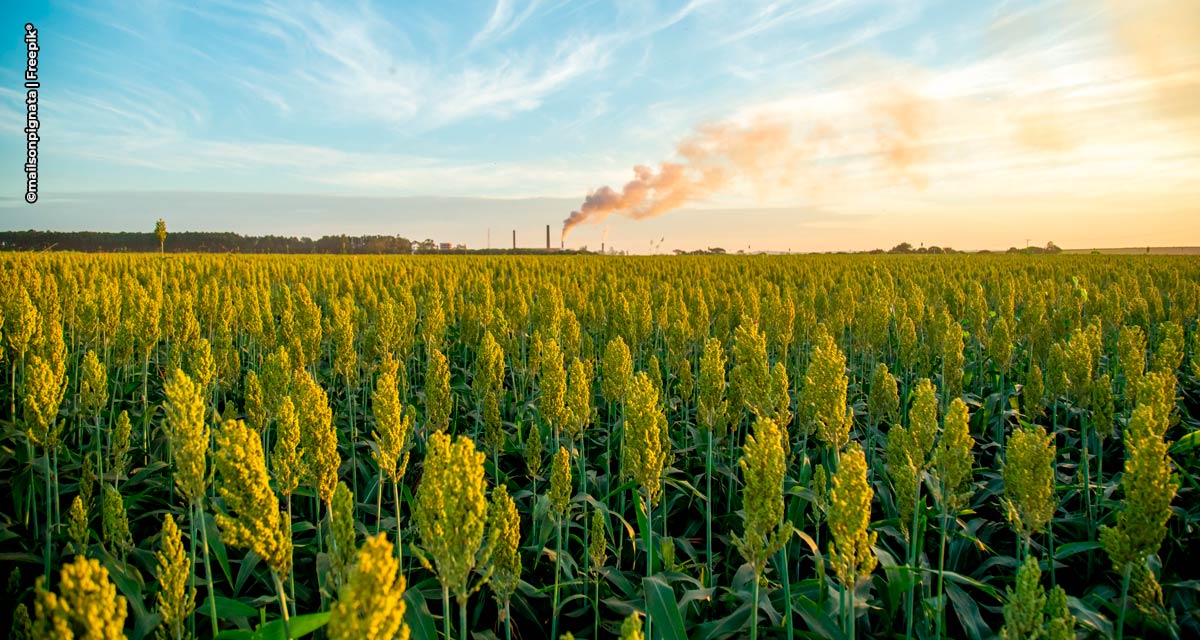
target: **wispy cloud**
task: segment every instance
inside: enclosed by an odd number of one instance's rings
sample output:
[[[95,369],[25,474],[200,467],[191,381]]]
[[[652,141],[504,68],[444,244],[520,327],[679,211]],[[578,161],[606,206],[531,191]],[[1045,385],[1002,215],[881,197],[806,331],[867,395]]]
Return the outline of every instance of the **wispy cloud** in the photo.
[[[785,3],[774,1],[759,3],[749,3],[749,6],[738,6],[736,12],[742,19],[734,21],[727,34],[718,41],[723,45],[753,37],[769,30],[792,26],[799,24],[805,29],[825,28],[831,22],[845,18],[864,8],[863,0],[821,0],[816,2]]]
[[[292,110],[291,106],[285,98],[280,94],[268,88],[261,83],[251,82],[245,79],[237,78],[235,83],[258,100],[270,106],[283,115],[289,114]]]
[[[1006,2],[985,7],[937,0],[811,0],[802,2],[687,0],[664,3],[495,0],[470,7],[407,3],[401,8],[376,0],[146,1],[132,14],[113,0],[61,6],[71,19],[44,25],[54,45],[54,78],[42,103],[45,164],[88,186],[112,175],[118,187],[223,188],[229,183],[271,191],[378,194],[585,195],[591,186],[626,183],[633,164],[671,160],[677,142],[708,121],[785,123],[805,159],[777,190],[737,176],[690,207],[799,210],[935,221],[960,210],[968,221],[1005,209],[1106,215],[1129,210],[1140,193],[1165,224],[1200,199],[1200,30],[1199,4],[1164,0]],[[20,92],[0,89],[0,142],[15,150],[25,109]],[[660,221],[638,223],[661,233]]]
[[[1002,210],[1064,216],[1078,223],[1084,211],[1106,216],[1129,211],[1139,197],[1155,209],[1156,224],[1163,225],[1188,212],[1199,213],[1200,146],[1191,135],[1200,127],[1200,114],[1170,110],[1173,101],[1187,102],[1200,61],[1173,49],[1175,42],[1153,42],[1154,51],[1174,54],[1147,69],[1141,58],[1125,54],[1103,30],[1068,28],[1007,39],[996,52],[951,66],[932,67],[882,54],[858,54],[821,83],[773,100],[746,104],[716,122],[700,126],[652,169],[640,165],[614,186],[592,189],[566,225],[601,221],[613,214],[639,220],[682,208],[802,204],[845,213],[875,211],[917,217],[957,209],[968,218]],[[670,213],[678,225],[688,225],[684,213]],[[1162,114],[1163,87],[1170,95],[1167,109]],[[1082,19],[1098,22],[1095,12],[1087,12]],[[1175,14],[1161,11],[1158,21]]]
[[[539,0],[531,0],[521,3],[510,0],[496,0],[491,14],[483,28],[473,36],[467,46],[468,51],[494,42],[502,40],[510,36],[520,28],[539,8],[543,3]],[[524,3],[523,7],[513,6]]]
[[[325,108],[335,108],[395,127],[439,127],[473,117],[497,117],[537,108],[545,98],[607,64],[609,58],[602,44],[606,38],[573,31],[547,42],[492,48],[487,56],[463,56],[454,51],[443,59],[412,45],[401,28],[379,17],[369,5],[337,9],[314,3],[297,12],[295,6],[267,3],[257,8],[258,19],[251,23],[261,34],[273,38],[296,57],[297,73],[279,80],[279,90],[322,98]],[[519,28],[537,8],[536,2],[518,11],[504,2],[498,4],[488,24],[466,50],[498,42]]]

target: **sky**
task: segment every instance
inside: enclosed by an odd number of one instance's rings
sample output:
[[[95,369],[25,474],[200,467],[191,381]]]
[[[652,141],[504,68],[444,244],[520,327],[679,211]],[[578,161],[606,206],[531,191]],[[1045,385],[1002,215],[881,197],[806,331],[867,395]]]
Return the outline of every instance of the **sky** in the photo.
[[[303,2],[133,1],[6,3],[0,10],[0,229],[147,230],[162,216],[171,230],[215,230],[277,235],[386,234],[482,246],[540,246],[550,224],[554,243],[645,253],[718,246],[753,251],[861,250],[906,243],[996,250],[1051,241],[1067,248],[1200,245],[1200,4],[1192,0],[1073,0],[978,2],[954,0],[675,1]],[[39,31],[39,202],[25,203],[25,23]]]

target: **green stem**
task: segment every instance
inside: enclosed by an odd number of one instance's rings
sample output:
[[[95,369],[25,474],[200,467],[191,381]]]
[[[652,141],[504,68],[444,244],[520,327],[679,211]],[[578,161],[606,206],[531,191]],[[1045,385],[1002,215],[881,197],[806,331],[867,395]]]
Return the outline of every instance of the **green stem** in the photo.
[[[599,632],[600,612],[599,607],[600,585],[600,575],[597,570],[595,578],[595,597],[593,601],[594,613],[594,631],[593,638],[599,639]]]
[[[98,470],[98,476],[103,482],[104,476],[104,461],[105,463],[103,430],[101,424],[101,417],[99,412],[94,416],[96,439],[96,454]],[[114,477],[114,488],[116,485],[116,480]]]
[[[918,523],[918,515],[921,505],[920,484],[918,483],[914,500],[912,523],[910,531],[908,567],[911,574],[915,576],[921,575],[917,566],[919,538],[917,527]],[[914,637],[916,582],[914,578],[908,587],[906,639],[910,639]]]
[[[142,399],[142,416],[144,456],[144,465],[149,465],[149,429],[147,412],[148,404],[147,390],[148,380],[148,371],[150,355],[148,352],[144,359],[143,372]]]
[[[1088,420],[1081,420],[1080,429],[1081,444],[1082,450],[1081,458],[1083,474],[1083,485],[1085,504],[1085,509],[1088,515],[1088,523],[1089,541],[1095,541],[1095,520],[1093,513],[1089,453]],[[1089,558],[1093,554],[1088,554]]]
[[[1054,557],[1055,551],[1055,537],[1053,533],[1053,518],[1047,524],[1048,547],[1050,558],[1051,585],[1057,585]],[[1026,556],[1029,553],[1031,545],[1031,537],[1026,549]],[[1022,557],[1022,562],[1025,560]]]
[[[403,574],[403,556],[401,538],[401,505],[398,487],[399,481],[393,483],[393,494],[395,506],[396,524],[396,551],[399,565]]]
[[[996,428],[996,441],[999,445],[999,450],[1003,452],[1005,444],[1005,427],[1003,415],[1003,410],[1004,404],[1000,404],[999,408],[1001,413],[1000,417],[1000,421]],[[1004,394],[1005,392],[1005,375],[1002,371],[999,378],[1000,382],[999,393]]]
[[[51,456],[48,447],[46,453],[45,484],[46,501],[47,509],[45,516],[45,535],[46,543],[44,553],[44,573],[48,589],[50,582],[52,535],[52,529],[51,518],[52,514],[51,463]]]
[[[761,572],[756,572],[753,589],[753,602],[751,616],[751,629],[750,640],[757,640],[759,609],[759,593],[761,577]]]
[[[855,637],[855,624],[856,620],[855,609],[855,604],[854,583],[843,587],[847,597],[848,603],[846,615],[847,619],[847,637],[853,640]]]
[[[443,585],[443,631],[445,640],[450,640],[451,636],[450,616],[449,593],[448,586]]]
[[[1097,533],[1096,524],[1095,507],[1092,497],[1092,477],[1090,472],[1089,437],[1089,420],[1085,418],[1081,420],[1082,460],[1084,487],[1085,509],[1087,514],[1088,538],[1089,542],[1095,542]],[[1087,553],[1087,576],[1092,576],[1094,554]],[[1053,564],[1053,558],[1050,563]]]
[[[668,530],[668,524],[667,501],[664,499],[660,499],[662,514],[662,524],[663,528],[662,535],[663,540],[669,539]],[[665,497],[667,493],[665,482],[665,476],[663,476],[660,481],[661,490],[660,495]]]
[[[552,623],[551,638],[554,639],[558,638],[557,628],[558,629],[560,583],[560,572],[562,548],[562,518],[558,516],[556,524],[556,541],[555,564],[555,580],[553,594]]]
[[[377,536],[381,528],[382,496],[384,489],[384,478],[382,473],[380,473],[377,489],[377,501],[376,524],[376,534]]]
[[[191,569],[189,578],[190,586],[190,593],[195,594],[196,578],[196,530],[194,512],[193,510],[188,518],[189,522],[191,564],[189,565]],[[189,616],[190,624],[190,637],[196,638],[195,627],[195,611]]]
[[[321,503],[318,496],[313,496],[314,514],[317,537],[317,547],[318,553],[324,549],[323,540],[323,536],[321,516]]]
[[[784,616],[785,631],[787,640],[793,640],[794,636],[794,626],[792,616],[792,603],[790,579],[790,573],[788,563],[788,555],[787,550],[789,545],[785,543],[781,550],[782,557],[781,568],[784,592],[785,609]]]
[[[1116,633],[1116,640],[1122,640],[1123,636],[1123,628],[1128,601],[1128,593],[1131,577],[1131,567],[1127,565],[1123,571],[1121,602]]]
[[[840,587],[838,591],[838,611],[839,621],[843,629],[843,632],[848,632],[848,627],[846,599],[847,590],[844,585],[839,585]]]
[[[354,394],[352,393],[349,376],[347,374],[346,381],[346,391],[349,404],[349,408],[351,427],[351,438],[350,447],[352,462],[352,482],[351,487],[354,492],[358,492],[357,481],[357,449],[358,435],[355,411]],[[352,512],[358,508],[352,504]]]
[[[653,509],[649,501],[648,490],[644,500],[647,522],[647,529],[645,537],[645,541],[647,554],[647,578],[651,577],[654,572],[654,552],[652,540],[653,534]],[[647,612],[645,637],[652,638],[652,620]]]
[[[284,622],[285,638],[291,638],[290,629],[290,618],[286,598],[282,581],[278,573],[272,570],[272,574],[277,590],[282,617]]]
[[[945,614],[945,606],[943,601],[944,591],[944,569],[945,555],[948,521],[948,515],[943,508],[942,527],[940,538],[938,573],[938,586],[937,590],[938,616],[936,622],[936,638],[941,638]]]
[[[61,491],[59,483],[57,447],[53,451],[53,494],[56,498],[61,495]],[[55,527],[61,526],[61,501],[55,498],[54,503]]]
[[[212,625],[212,636],[215,638],[219,627],[218,622],[215,598],[214,582],[211,567],[209,549],[209,544],[206,523],[201,519],[200,525],[203,542],[203,547],[205,568],[208,592],[208,600]],[[196,517],[203,518],[203,511],[201,506],[199,500],[193,500],[193,509]]]
[[[295,581],[294,560],[293,563],[293,570],[289,572],[289,591],[291,611],[292,615],[295,615]],[[289,493],[287,497],[287,505],[288,523],[292,522],[291,517],[292,517],[291,494]],[[293,560],[294,558],[294,551],[293,553]]]
[[[734,424],[730,424],[727,430],[728,446],[728,463],[730,469],[736,469],[735,450],[738,430],[740,427]],[[728,477],[726,500],[726,506],[725,513],[733,513],[732,504],[734,492],[734,474],[729,472]]]
[[[464,597],[459,604],[460,635],[460,640],[467,640],[467,602]]]
[[[706,536],[707,586],[711,587],[714,583],[713,574],[712,523],[712,454],[713,434],[711,428],[707,432],[706,473],[706,519]],[[786,560],[784,566],[786,575]]]

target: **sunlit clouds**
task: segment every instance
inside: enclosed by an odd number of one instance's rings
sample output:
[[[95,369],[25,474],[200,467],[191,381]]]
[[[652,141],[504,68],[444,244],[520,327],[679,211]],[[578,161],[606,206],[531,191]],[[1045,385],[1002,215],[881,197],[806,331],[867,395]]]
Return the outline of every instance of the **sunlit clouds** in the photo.
[[[1085,21],[1067,36],[1048,42],[1041,34],[1004,31],[1005,16],[997,17],[989,37],[998,40],[994,53],[968,64],[932,69],[887,57],[859,56],[836,84],[741,108],[720,125],[701,125],[694,137],[718,127],[753,135],[756,126],[730,123],[771,121],[775,138],[757,157],[720,157],[721,172],[711,173],[712,159],[690,156],[685,141],[655,175],[638,166],[623,190],[597,188],[565,222],[565,230],[614,215],[641,219],[684,207],[703,208],[714,193],[723,192],[720,206],[780,206],[790,204],[834,212],[872,215],[869,227],[900,237],[930,237],[942,243],[989,247],[1027,233],[1039,239],[1051,232],[1083,244],[1178,242],[1195,236],[1200,192],[1200,94],[1200,11],[1183,3],[1114,3],[1104,13],[1062,13]],[[866,249],[855,237],[843,246]],[[984,229],[996,231],[993,241],[979,235]],[[1003,226],[1021,226],[1005,234]]]
[[[359,198],[466,197],[508,212],[513,198],[566,204],[523,210],[521,228],[552,224],[569,246],[606,244],[633,251],[726,247],[756,250],[860,250],[906,242],[993,249],[1052,240],[1065,247],[1200,244],[1200,54],[1200,4],[1183,0],[1123,0],[969,3],[952,0],[818,0],[807,2],[574,3],[502,0],[482,5],[266,2],[148,3],[134,13],[103,2],[45,7],[7,20],[37,21],[46,52],[42,156],[46,203],[73,198],[75,212],[24,207],[18,200],[0,199],[0,224],[6,228],[88,228],[90,213],[113,208],[82,193],[159,191],[156,206],[190,212],[189,192],[218,207],[223,193],[256,194],[252,211],[240,197],[226,203],[246,215],[228,218],[236,231],[285,225],[302,195],[336,196],[305,221],[305,233],[341,233]],[[421,237],[444,232],[473,247],[485,244],[487,228],[506,229],[505,216],[474,205],[436,224],[409,205],[363,222],[375,232]],[[0,146],[9,155],[21,146],[19,70],[6,62],[0,83]],[[17,194],[20,171],[0,172],[0,187]],[[199,226],[202,220],[172,220],[177,229]]]

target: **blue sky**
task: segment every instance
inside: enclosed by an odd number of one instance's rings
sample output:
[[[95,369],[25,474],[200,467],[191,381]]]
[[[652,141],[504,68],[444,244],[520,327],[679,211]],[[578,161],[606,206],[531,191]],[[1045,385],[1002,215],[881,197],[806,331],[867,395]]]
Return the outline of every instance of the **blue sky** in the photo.
[[[389,233],[461,241],[476,247],[519,227],[533,245],[542,224],[555,225],[602,184],[620,189],[637,165],[679,160],[679,142],[707,123],[784,122],[791,134],[778,145],[798,149],[820,129],[823,147],[786,160],[768,179],[748,174],[738,159],[717,158],[732,177],[652,219],[635,221],[619,210],[572,233],[572,244],[598,244],[601,237],[637,252],[666,235],[665,247],[728,246],[807,250],[867,248],[904,241],[1000,248],[1032,238],[1067,245],[1200,241],[1193,202],[1200,165],[1196,120],[1188,115],[1200,65],[1190,31],[1179,32],[1165,68],[1139,65],[1139,20],[1157,28],[1194,12],[1188,3],[1152,0],[1150,12],[1126,3],[817,0],[813,2],[504,2],[456,3],[183,2],[47,3],[0,9],[0,161],[0,228],[137,229],[161,215],[176,229],[220,228],[249,233]],[[22,203],[24,22],[39,28],[42,86],[41,202]],[[1114,189],[1111,177],[1128,175],[1130,163],[1143,175],[1136,185]],[[1113,125],[1133,118],[1146,129],[1111,135]],[[1020,229],[1001,237],[999,218],[1014,216]],[[1163,85],[1175,108],[1160,109]]]

